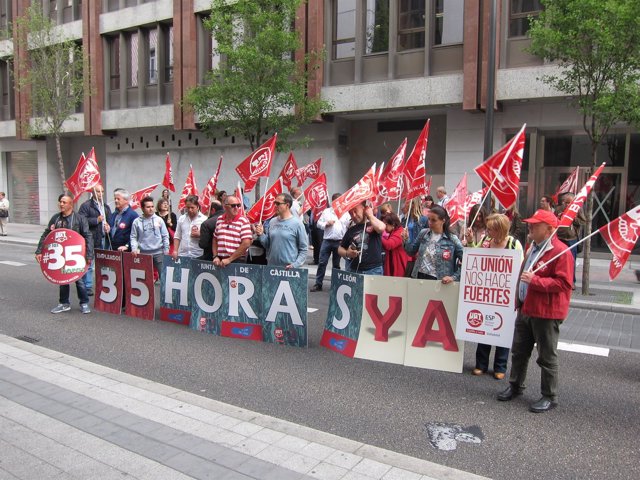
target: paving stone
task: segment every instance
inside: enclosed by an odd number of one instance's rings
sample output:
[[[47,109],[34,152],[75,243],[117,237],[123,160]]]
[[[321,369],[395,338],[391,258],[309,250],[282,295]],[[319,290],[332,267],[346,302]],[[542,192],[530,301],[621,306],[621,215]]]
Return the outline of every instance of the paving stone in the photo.
[[[341,480],[348,471],[347,469],[330,464],[325,462],[321,462],[312,469],[307,475],[313,478],[320,480]]]

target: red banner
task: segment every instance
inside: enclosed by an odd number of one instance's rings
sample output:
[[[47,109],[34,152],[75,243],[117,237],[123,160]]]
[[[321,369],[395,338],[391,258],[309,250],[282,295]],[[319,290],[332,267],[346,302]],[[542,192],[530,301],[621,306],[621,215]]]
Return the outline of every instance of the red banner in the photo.
[[[369,170],[357,183],[341,196],[332,202],[335,214],[339,218],[346,212],[363,201],[372,200],[377,196],[377,179],[375,171],[376,165],[374,164]]]
[[[403,175],[403,171],[407,142],[407,138],[405,138],[385,167],[381,172],[378,182],[378,194],[376,202],[379,205],[386,201],[399,199],[401,194]]]
[[[488,187],[485,188],[469,194],[466,196],[464,206],[464,213],[465,217],[468,216],[470,211],[473,206],[481,202],[488,190]]]
[[[276,182],[268,189],[264,196],[259,199],[248,211],[246,215],[251,223],[258,223],[272,217],[276,213],[275,198],[279,195],[283,193],[283,186],[281,178],[278,178]]]
[[[165,172],[164,177],[162,182],[163,186],[173,192],[175,192],[175,187],[173,182],[173,178],[171,162],[169,153],[167,152],[165,163]]]
[[[622,270],[638,240],[640,229],[640,206],[637,206],[598,230],[607,244],[613,255],[609,270],[610,281],[615,279]]]
[[[578,188],[577,184],[579,175],[579,166],[577,166],[571,174],[567,178],[557,190],[555,194],[552,196],[555,203],[557,204],[559,199],[559,195],[570,192],[576,194]]]
[[[65,285],[73,283],[83,277],[88,267],[86,260],[86,245],[84,237],[71,229],[60,228],[51,231],[46,237],[43,244],[40,266],[43,274],[49,282],[59,285]]]
[[[604,167],[606,162],[603,162],[586,183],[572,202],[564,211],[558,225],[558,228],[571,226],[575,218],[585,201],[591,191]]]
[[[245,191],[250,193],[260,177],[269,177],[276,143],[277,133],[270,139],[259,147],[249,156],[239,164],[236,168],[237,173],[245,184]]]
[[[328,190],[326,180],[326,174],[322,173],[318,178],[307,187],[304,192],[304,202],[302,211],[305,212],[311,209],[315,220],[319,219],[322,212],[328,205]]]
[[[307,178],[316,179],[319,177],[321,164],[322,159],[320,158],[315,161],[307,165],[296,170],[295,175],[298,181],[298,186],[303,185]]]
[[[480,176],[484,183],[488,185],[491,190],[505,209],[510,208],[517,200],[522,161],[525,143],[525,126],[523,126],[518,134],[482,164],[475,168],[476,173]]]
[[[153,321],[155,312],[155,297],[153,271],[153,256],[141,254],[136,256],[129,252],[123,252],[122,257],[123,271],[123,275],[126,279],[125,284],[125,292],[126,304],[124,313],[129,316]]]
[[[150,195],[157,187],[159,184],[158,182],[157,184],[146,187],[143,189],[135,192],[131,194],[130,201],[130,206],[132,209],[136,209],[140,208],[140,201],[145,197]]]
[[[217,169],[214,175],[210,179],[203,191],[200,200],[200,208],[204,215],[208,216],[210,209],[212,201],[214,198],[223,157],[221,154],[219,161]]]
[[[290,188],[292,181],[292,179],[296,176],[296,172],[298,168],[293,152],[290,152],[287,160],[281,171],[279,176],[283,179],[283,184],[288,188]]]
[[[121,252],[108,250],[95,250],[95,286],[94,309],[108,313],[117,314],[121,314],[123,293],[122,260],[122,256]]]
[[[97,185],[101,183],[101,177],[95,157],[95,151],[93,147],[88,157],[85,157],[83,152],[80,158],[75,170],[73,174],[66,180],[65,185],[74,198],[74,202],[85,192],[89,191]]]
[[[404,180],[404,185],[403,196],[409,200],[421,195],[426,195],[426,177],[425,162],[428,140],[430,124],[430,120],[427,121],[417,140],[411,153],[408,158],[403,170]]]
[[[450,218],[450,224],[453,225],[460,220],[464,221],[465,217],[464,207],[467,194],[467,174],[465,173],[463,177],[455,189],[449,201],[445,206]]]
[[[185,206],[185,201],[187,196],[192,195],[198,195],[198,190],[196,184],[192,166],[190,164],[190,168],[185,182],[179,202],[178,206],[178,210],[181,211]]]

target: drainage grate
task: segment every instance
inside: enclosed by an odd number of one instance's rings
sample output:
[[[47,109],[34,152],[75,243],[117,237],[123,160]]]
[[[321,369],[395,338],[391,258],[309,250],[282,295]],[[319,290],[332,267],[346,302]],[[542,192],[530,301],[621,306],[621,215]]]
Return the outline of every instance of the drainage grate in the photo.
[[[16,337],[15,338],[22,341],[34,344],[39,342],[40,340],[41,339],[30,337],[25,335],[21,335]]]

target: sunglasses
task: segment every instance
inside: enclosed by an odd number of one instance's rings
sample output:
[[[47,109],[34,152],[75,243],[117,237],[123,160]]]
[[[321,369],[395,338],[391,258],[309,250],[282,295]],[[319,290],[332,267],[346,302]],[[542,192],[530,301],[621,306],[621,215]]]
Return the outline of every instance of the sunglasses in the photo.
[[[241,204],[239,203],[235,204],[227,204],[228,207],[233,208],[240,208],[241,206]]]
[[[274,205],[278,206],[283,205],[287,204],[285,203],[287,202],[280,202],[274,201]]]

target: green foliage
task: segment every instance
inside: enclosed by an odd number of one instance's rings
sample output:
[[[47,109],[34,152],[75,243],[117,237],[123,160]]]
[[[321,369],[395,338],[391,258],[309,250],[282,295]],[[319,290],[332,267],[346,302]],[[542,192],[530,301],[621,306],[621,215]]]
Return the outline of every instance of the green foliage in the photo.
[[[561,73],[543,77],[543,81],[566,94],[574,97],[575,103],[583,117],[583,126],[595,149],[613,125],[619,122],[639,123],[640,116],[640,2],[636,0],[543,0],[544,10],[537,19],[532,20],[529,34],[532,40],[529,52],[557,63],[562,68]]]
[[[302,0],[239,0],[231,3],[226,0],[213,0],[211,16],[205,24],[218,44],[213,53],[221,58],[220,66],[207,73],[205,84],[192,89],[187,96],[186,104],[193,109],[205,131],[212,134],[223,129],[248,140],[252,149],[261,144],[266,132],[272,133],[277,132],[279,142],[285,140],[298,130],[301,125],[311,122],[330,107],[325,101],[307,96],[307,82],[313,75],[321,59],[319,52],[306,56],[302,61],[295,61],[293,54],[301,45],[298,32],[293,29],[296,12]]]

